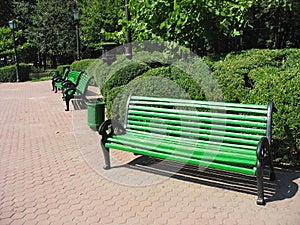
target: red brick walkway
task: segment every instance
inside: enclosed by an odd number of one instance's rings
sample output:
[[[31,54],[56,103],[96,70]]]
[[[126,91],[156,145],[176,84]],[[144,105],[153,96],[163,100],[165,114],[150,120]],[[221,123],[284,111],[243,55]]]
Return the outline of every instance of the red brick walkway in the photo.
[[[123,164],[130,161],[132,157],[123,153],[113,153],[116,161],[113,165],[119,165],[109,171],[102,171],[103,162],[102,154],[99,144],[99,135],[87,127],[86,110],[73,110],[65,112],[61,96],[50,91],[50,81],[34,83],[30,82],[22,83],[0,83],[0,224],[56,224],[163,224],[281,224],[298,225],[300,220],[300,196],[299,192],[300,178],[300,173],[295,171],[277,170],[277,179],[276,183],[266,182],[267,205],[263,207],[255,205],[256,195],[255,179],[251,177],[236,176],[231,174],[212,172],[208,173],[204,171],[197,172],[192,168],[176,174],[169,178],[169,168],[176,165],[169,165],[159,164],[163,169],[144,166],[139,162],[135,165]]]

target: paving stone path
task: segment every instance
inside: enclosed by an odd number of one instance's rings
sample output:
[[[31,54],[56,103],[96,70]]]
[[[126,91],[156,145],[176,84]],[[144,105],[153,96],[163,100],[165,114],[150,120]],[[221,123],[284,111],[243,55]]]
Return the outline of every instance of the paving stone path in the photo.
[[[277,178],[276,182],[266,182],[267,206],[256,206],[256,183],[255,178],[190,167],[183,168],[175,163],[161,162],[141,157],[137,159],[129,153],[113,152],[116,166],[109,171],[102,171],[103,161],[102,154],[99,144],[99,135],[87,126],[87,109],[79,109],[66,112],[60,94],[51,92],[50,81],[41,82],[9,83],[0,83],[0,225],[15,224],[52,224],[56,225],[63,224],[135,224],[139,225],[174,224],[186,225],[193,224],[197,225],[212,224],[277,224],[300,225],[300,196],[299,192],[300,178],[300,172],[276,169]],[[173,173],[171,168],[177,168],[181,169],[178,173]]]

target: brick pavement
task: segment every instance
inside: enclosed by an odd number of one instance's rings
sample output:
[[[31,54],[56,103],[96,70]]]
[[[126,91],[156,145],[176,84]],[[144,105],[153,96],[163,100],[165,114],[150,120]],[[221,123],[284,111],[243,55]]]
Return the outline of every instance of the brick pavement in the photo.
[[[102,170],[103,160],[99,145],[99,135],[87,127],[86,110],[72,110],[68,112],[64,112],[64,105],[59,95],[50,91],[50,80],[36,83],[31,82],[21,83],[0,83],[0,224],[56,224],[196,224],[299,224],[300,218],[300,195],[298,190],[300,183],[300,173],[295,171],[289,171],[277,169],[277,182],[266,182],[267,205],[263,207],[255,205],[256,195],[256,185],[255,178],[214,171],[207,172],[198,168],[187,167],[174,174],[170,168],[178,169],[181,165],[175,163],[161,162],[141,158],[134,160],[131,154],[113,151],[114,168],[109,171]]]

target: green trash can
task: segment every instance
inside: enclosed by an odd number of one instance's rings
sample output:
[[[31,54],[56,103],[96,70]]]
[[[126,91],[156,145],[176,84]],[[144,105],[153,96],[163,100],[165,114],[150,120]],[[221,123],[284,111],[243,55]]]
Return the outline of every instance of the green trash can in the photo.
[[[102,122],[104,122],[105,114],[105,102],[99,101],[95,101],[97,102],[88,102],[87,104],[88,118],[88,126],[93,130],[98,130]]]

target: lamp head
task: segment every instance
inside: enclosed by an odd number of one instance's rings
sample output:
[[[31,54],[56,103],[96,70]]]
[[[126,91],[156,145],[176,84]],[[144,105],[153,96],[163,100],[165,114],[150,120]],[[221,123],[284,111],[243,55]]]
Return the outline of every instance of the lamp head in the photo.
[[[79,12],[76,8],[73,12],[74,20],[77,21],[79,20]]]
[[[16,29],[17,25],[15,21],[14,20],[10,20],[9,22],[9,26],[11,30],[12,30]]]

